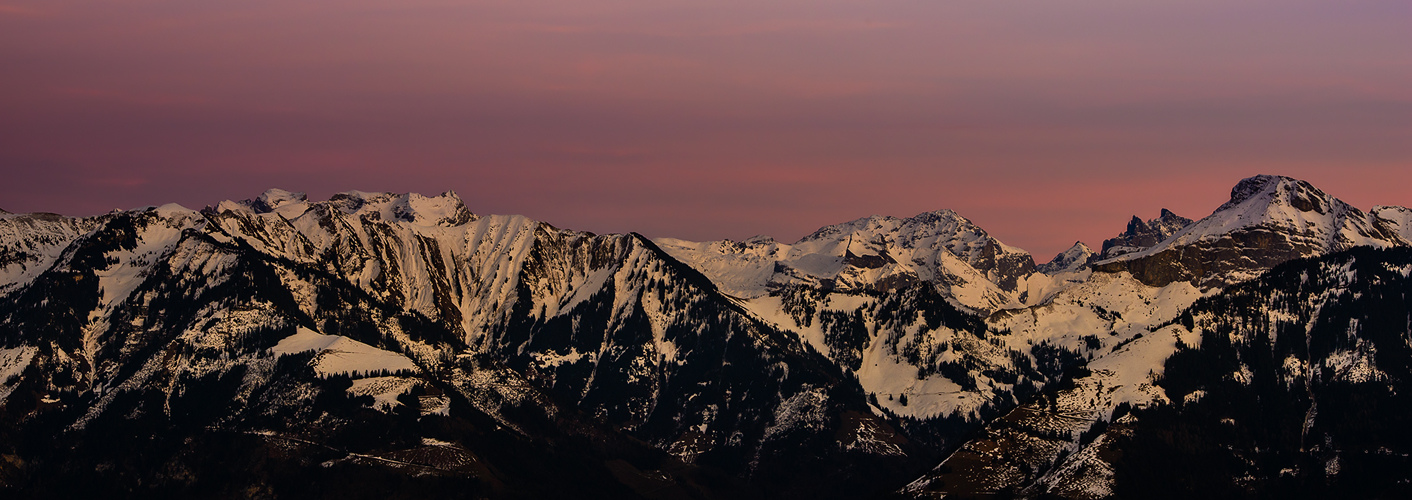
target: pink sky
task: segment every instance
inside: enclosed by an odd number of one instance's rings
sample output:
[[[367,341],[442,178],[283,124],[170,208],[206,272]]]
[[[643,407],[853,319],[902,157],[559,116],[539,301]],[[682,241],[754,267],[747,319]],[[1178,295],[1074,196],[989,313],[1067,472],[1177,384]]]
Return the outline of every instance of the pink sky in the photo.
[[[877,1],[567,1],[295,0],[243,2],[0,0],[0,208],[17,212],[48,211],[79,215],[174,201],[195,208],[280,187],[322,198],[341,190],[456,192],[478,213],[520,213],[567,228],[699,239],[744,238],[760,233],[791,241],[821,226],[875,214],[904,216],[951,208],[1043,261],[1078,239],[1095,246],[1122,229],[1131,215],[1153,218],[1163,206],[1194,219],[1211,213],[1238,179],[1261,172],[1298,176],[1364,209],[1376,204],[1412,205],[1412,5],[1396,1]]]

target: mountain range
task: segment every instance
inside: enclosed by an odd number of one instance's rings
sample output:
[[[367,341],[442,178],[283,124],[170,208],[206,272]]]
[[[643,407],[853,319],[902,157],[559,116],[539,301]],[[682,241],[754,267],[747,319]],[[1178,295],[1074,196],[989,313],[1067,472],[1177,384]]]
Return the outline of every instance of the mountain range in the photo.
[[[949,209],[903,218],[875,216],[824,227],[792,244],[764,237],[706,242],[566,230],[522,217],[473,214],[455,194],[341,193],[321,202],[281,189],[196,210],[170,204],[88,217],[0,213],[0,490],[19,498],[92,495],[214,497],[723,498],[1053,496],[1079,498],[1178,496],[1405,496],[1412,488],[1407,380],[1412,380],[1411,210],[1387,205],[1361,211],[1299,179],[1258,175],[1238,182],[1227,202],[1196,221],[1165,210],[1155,219],[1135,218],[1096,252],[1081,242],[1042,264]]]

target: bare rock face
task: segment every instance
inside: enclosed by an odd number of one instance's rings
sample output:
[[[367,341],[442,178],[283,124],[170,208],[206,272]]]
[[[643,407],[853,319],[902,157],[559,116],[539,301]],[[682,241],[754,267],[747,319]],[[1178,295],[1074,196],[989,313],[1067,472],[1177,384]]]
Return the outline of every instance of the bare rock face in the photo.
[[[973,257],[972,265],[979,270],[985,271],[992,281],[1005,290],[1014,291],[1020,279],[1035,272],[1036,267],[1033,257],[1027,253],[1011,251],[999,245],[997,241],[990,239],[981,249],[978,256]]]
[[[1242,280],[1231,277],[1238,274],[1258,274],[1258,270],[1268,269],[1288,260],[1322,254],[1321,248],[1294,240],[1281,233],[1260,228],[1234,232],[1219,240],[1180,247],[1170,248],[1143,258],[1103,265],[1098,268],[1106,271],[1127,270],[1143,283],[1153,286],[1163,286],[1176,281],[1191,281],[1203,287],[1227,285]]]
[[[1279,264],[1293,259],[1317,256],[1358,246],[1386,247],[1408,245],[1389,221],[1364,212],[1316,188],[1307,182],[1286,177],[1263,175],[1244,179],[1233,188],[1230,199],[1211,215],[1184,228],[1152,247],[1120,255],[1095,263],[1095,270],[1107,272],[1128,271],[1145,284],[1161,287],[1176,281],[1188,281],[1205,288],[1223,286],[1250,279]],[[1143,242],[1142,231],[1132,231],[1134,224],[1129,225],[1135,242]]]

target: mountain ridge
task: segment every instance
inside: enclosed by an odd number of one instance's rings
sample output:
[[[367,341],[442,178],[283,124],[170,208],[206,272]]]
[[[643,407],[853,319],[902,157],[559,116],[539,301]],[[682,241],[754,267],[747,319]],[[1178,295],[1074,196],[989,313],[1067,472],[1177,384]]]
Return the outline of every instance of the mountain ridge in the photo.
[[[473,470],[438,460],[414,462],[488,496],[549,494],[535,484],[555,470],[592,477],[590,496],[731,496],[982,493],[1041,484],[1038,456],[1057,467],[1103,432],[1094,422],[1116,421],[1124,408],[1174,404],[1159,378],[1163,361],[1195,343],[1194,333],[1175,330],[1196,303],[1288,261],[1320,258],[1358,247],[1407,247],[1412,210],[1382,205],[1364,213],[1295,178],[1259,175],[1237,183],[1228,202],[1204,219],[1189,222],[1166,210],[1152,222],[1135,218],[1117,238],[1128,251],[1105,260],[1081,241],[1043,265],[950,209],[905,218],[874,216],[827,226],[789,245],[768,237],[704,242],[566,230],[521,216],[477,215],[452,191],[435,196],[349,191],[312,203],[305,194],[273,188],[249,200],[223,202],[196,211],[172,204],[82,218],[42,214],[0,214],[0,438],[0,454],[27,457],[23,465],[0,465],[0,487],[35,492],[73,491],[44,477],[91,478],[115,487],[136,476],[174,492],[193,487],[181,478],[211,473],[208,466],[178,458],[233,446],[261,451],[299,441],[316,446],[288,456],[292,470],[338,462],[337,474],[397,474],[384,466],[415,454],[440,454],[490,467]],[[176,424],[183,434],[153,450],[147,472],[124,468],[101,449],[136,445],[121,438]],[[533,466],[494,447],[514,442],[538,455],[566,442],[579,443],[554,466]],[[118,429],[113,442],[71,457],[60,450],[94,439],[95,429]],[[1060,425],[1034,401],[1050,401],[1069,418]],[[987,456],[988,438],[1016,454]],[[192,405],[205,396],[221,404]]]

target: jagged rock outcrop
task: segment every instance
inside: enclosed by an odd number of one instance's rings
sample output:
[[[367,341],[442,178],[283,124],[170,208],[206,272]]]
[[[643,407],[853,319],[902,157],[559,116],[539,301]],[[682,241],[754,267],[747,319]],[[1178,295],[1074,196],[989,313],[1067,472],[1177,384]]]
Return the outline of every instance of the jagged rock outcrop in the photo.
[[[1129,253],[1140,251],[1154,246],[1191,224],[1192,220],[1179,216],[1164,208],[1161,212],[1159,217],[1145,222],[1135,215],[1132,219],[1124,232],[1115,237],[1104,241],[1100,251],[1101,259],[1106,259]]]

